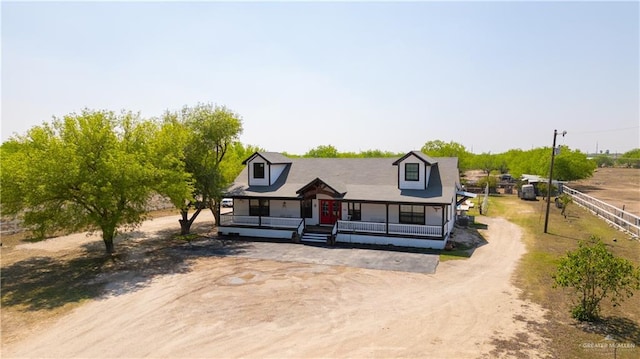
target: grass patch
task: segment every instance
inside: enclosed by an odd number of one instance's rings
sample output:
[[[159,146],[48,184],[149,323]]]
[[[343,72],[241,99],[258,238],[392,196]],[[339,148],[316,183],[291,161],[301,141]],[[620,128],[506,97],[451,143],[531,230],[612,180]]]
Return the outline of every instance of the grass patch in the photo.
[[[476,246],[465,243],[461,243],[455,242],[455,249],[442,251],[439,257],[441,262],[452,260],[466,259],[471,257],[472,253]]]
[[[640,354],[640,291],[616,308],[607,302],[602,303],[603,322],[591,324],[580,323],[571,318],[570,311],[575,295],[570,289],[553,288],[553,276],[559,259],[577,248],[578,240],[586,240],[592,235],[599,236],[612,253],[640,265],[640,242],[611,227],[605,222],[574,204],[569,205],[566,219],[560,214],[560,210],[551,205],[548,228],[548,233],[544,233],[544,216],[546,209],[546,201],[523,201],[514,196],[491,196],[488,215],[494,217],[503,217],[523,228],[523,237],[527,250],[516,269],[515,282],[522,291],[525,298],[537,303],[549,310],[549,323],[543,330],[543,335],[552,339],[551,349],[554,357],[573,357],[580,358],[609,357],[613,356],[613,350],[595,351],[588,347],[593,343],[597,346],[621,343],[636,346],[631,349],[618,350],[616,354],[618,358],[637,358]]]

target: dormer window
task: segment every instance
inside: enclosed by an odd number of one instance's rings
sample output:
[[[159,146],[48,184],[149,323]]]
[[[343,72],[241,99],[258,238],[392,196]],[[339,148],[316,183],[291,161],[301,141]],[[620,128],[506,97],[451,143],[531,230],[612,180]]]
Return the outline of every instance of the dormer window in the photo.
[[[398,166],[398,188],[402,190],[426,190],[428,187],[432,168],[437,168],[437,161],[421,152],[417,151],[412,151],[394,162],[393,163],[394,166]]]
[[[405,166],[405,181],[419,181],[419,164],[417,163],[406,163]]]
[[[265,177],[265,164],[263,163],[253,163],[253,172],[254,178],[259,179],[264,179]]]
[[[256,152],[241,163],[247,165],[248,173],[248,182],[249,186],[272,186],[292,163],[290,159],[278,153],[266,152]]]

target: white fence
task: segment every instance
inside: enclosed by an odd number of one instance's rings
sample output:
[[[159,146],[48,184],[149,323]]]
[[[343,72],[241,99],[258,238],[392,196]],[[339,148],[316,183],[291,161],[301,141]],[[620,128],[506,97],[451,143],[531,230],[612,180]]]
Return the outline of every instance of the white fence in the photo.
[[[263,226],[287,228],[298,228],[303,220],[300,218],[292,218],[270,217],[247,216],[229,215],[221,215],[221,226],[228,226],[238,225],[249,226]]]
[[[389,223],[389,234],[411,235],[416,236],[442,236],[442,226],[415,225],[405,224],[397,224]],[[386,233],[386,224],[377,222],[344,221],[338,221],[338,231],[348,231],[370,233]]]
[[[613,206],[595,198],[566,186],[563,186],[563,192],[567,194],[572,198],[573,202],[580,206],[585,208],[617,228],[626,232],[637,238],[640,237],[640,217],[636,215]]]

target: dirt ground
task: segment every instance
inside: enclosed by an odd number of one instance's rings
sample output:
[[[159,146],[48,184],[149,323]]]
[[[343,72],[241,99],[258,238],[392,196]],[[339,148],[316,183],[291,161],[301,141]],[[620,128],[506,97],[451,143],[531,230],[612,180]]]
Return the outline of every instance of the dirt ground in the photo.
[[[640,169],[626,168],[598,168],[591,178],[572,182],[567,184],[572,188],[622,209],[635,214],[640,216]]]
[[[486,228],[479,231],[487,242],[476,249],[470,259],[441,262],[435,274],[425,274],[245,258],[237,256],[193,256],[183,264],[189,269],[147,278],[143,271],[129,271],[110,275],[104,288],[106,295],[86,302],[64,316],[25,331],[17,325],[7,327],[3,322],[2,357],[119,358],[165,357],[178,358],[206,357],[217,358],[248,357],[252,358],[373,357],[489,358],[502,357],[547,357],[548,340],[537,334],[545,322],[545,311],[537,305],[519,299],[519,291],[511,284],[514,268],[525,250],[518,227],[504,220],[483,217]],[[99,238],[75,235],[37,243],[22,244],[12,251],[49,251],[53,254],[80,246],[102,246]],[[175,226],[175,216],[146,222],[128,241],[145,241],[169,225]]]

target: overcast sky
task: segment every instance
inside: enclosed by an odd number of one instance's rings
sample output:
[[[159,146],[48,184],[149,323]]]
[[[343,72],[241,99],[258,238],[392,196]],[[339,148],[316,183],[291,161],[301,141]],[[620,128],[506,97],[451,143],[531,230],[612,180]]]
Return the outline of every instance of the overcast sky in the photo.
[[[639,2],[429,2],[231,3],[209,2],[189,3],[127,2],[23,3],[1,2],[2,33],[2,140],[56,117],[86,108],[140,111],[145,117],[158,117],[166,110],[207,101],[228,107],[243,117],[244,131],[240,141],[270,150],[301,154],[319,145],[333,145],[343,152],[376,149],[401,153],[420,148],[429,140],[455,141],[476,153],[551,146],[554,128],[569,133],[557,143],[587,152],[601,151],[624,152],[640,146]]]

